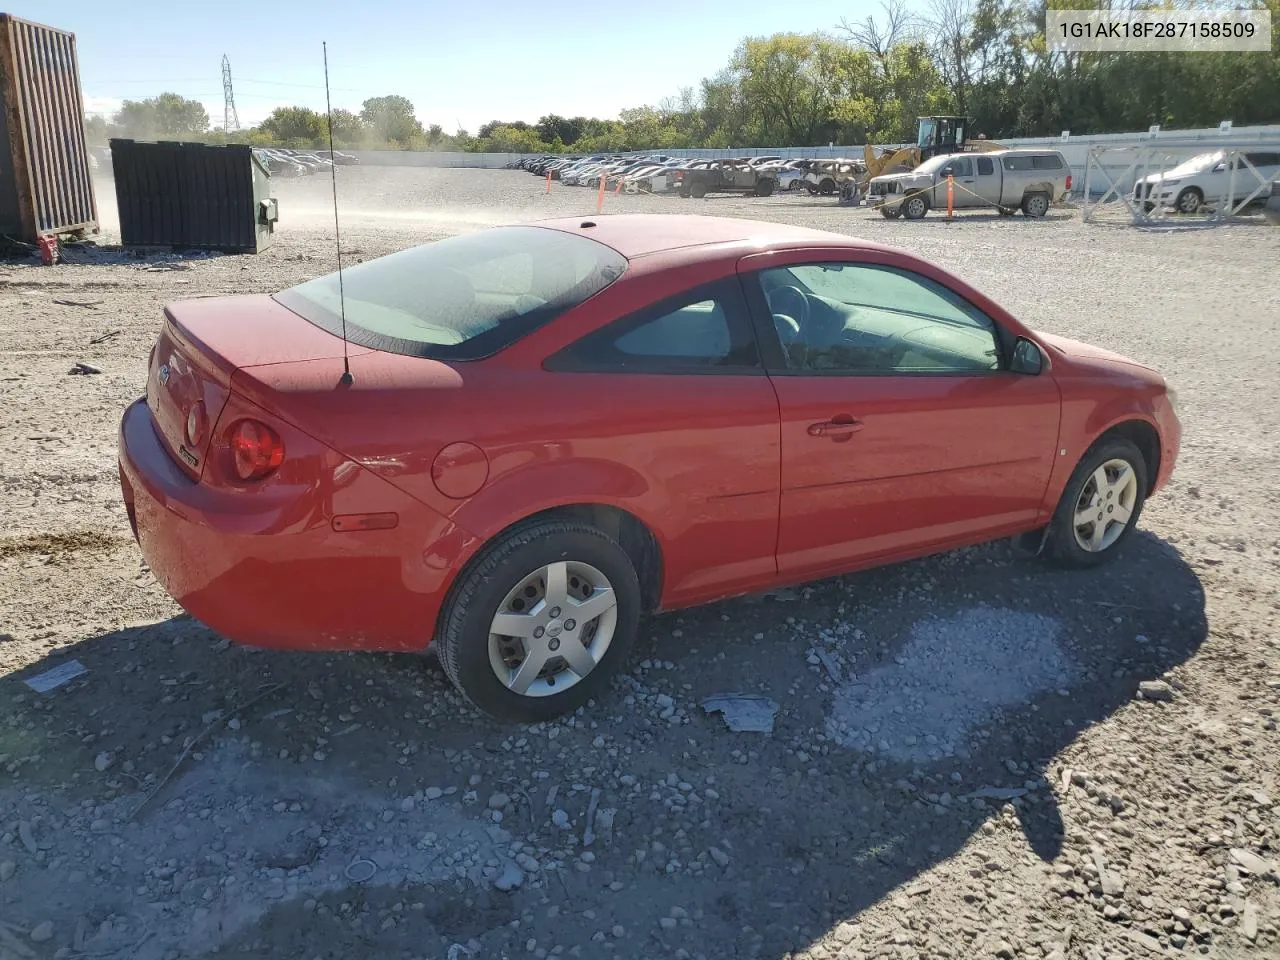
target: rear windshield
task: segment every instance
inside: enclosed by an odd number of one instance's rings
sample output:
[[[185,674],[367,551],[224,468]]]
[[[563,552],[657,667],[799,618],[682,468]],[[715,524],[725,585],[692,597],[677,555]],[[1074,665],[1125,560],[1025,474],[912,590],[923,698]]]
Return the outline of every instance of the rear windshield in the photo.
[[[520,226],[490,229],[452,237],[344,268],[342,274],[348,341],[387,352],[440,359],[468,360],[490,356],[604,289],[623,273],[628,262],[617,251],[585,237],[540,227]],[[275,295],[276,301],[326,331],[341,336],[342,326],[337,272],[302,283]]]

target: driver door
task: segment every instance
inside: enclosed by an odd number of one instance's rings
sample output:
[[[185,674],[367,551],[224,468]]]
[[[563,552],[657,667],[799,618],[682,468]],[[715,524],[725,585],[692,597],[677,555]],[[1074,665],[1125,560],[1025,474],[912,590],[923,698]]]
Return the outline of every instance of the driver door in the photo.
[[[777,557],[780,575],[802,579],[1030,530],[1042,518],[1044,494],[1055,458],[1061,399],[1051,373],[1023,374],[1009,371],[1005,347],[992,319],[945,286],[918,273],[877,262],[830,261],[814,250],[744,257],[738,267],[758,315],[758,334],[769,341],[765,364],[779,400],[781,416],[780,522]]]

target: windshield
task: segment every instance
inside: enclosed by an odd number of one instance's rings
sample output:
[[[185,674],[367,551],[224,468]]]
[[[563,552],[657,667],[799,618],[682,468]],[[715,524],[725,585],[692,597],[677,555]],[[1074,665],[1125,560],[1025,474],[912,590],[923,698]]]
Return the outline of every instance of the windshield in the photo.
[[[923,149],[929,146],[933,143],[934,134],[937,124],[933,119],[923,118],[919,121],[917,146]]]
[[[1183,161],[1167,173],[1185,173],[1198,172],[1209,168],[1222,160],[1225,156],[1221,150],[1198,155]]]
[[[952,155],[947,155],[943,154],[932,158],[915,168],[912,172],[930,174],[937,172],[947,165],[952,160]]]
[[[624,272],[627,260],[611,248],[585,237],[534,226],[501,227],[453,237],[365,262],[342,270],[347,340],[379,350],[413,356],[465,360],[489,356],[604,289]],[[326,331],[341,336],[342,326],[337,272],[302,283],[274,296],[279,303]]]

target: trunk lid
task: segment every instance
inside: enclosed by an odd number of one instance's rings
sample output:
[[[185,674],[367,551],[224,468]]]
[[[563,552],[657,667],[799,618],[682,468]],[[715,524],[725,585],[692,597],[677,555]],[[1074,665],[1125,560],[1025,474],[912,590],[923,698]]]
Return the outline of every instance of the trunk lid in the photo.
[[[201,479],[205,459],[217,422],[229,395],[233,373],[244,367],[342,357],[342,339],[325,332],[266,296],[241,296],[180,301],[165,308],[165,321],[150,358],[146,396],[159,435],[175,462],[193,479]],[[369,352],[367,348],[351,348],[350,356]]]

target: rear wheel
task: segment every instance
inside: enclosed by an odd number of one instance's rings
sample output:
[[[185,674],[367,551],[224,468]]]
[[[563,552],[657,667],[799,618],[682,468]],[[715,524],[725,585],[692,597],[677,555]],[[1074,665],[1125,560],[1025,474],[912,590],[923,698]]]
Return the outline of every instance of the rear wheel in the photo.
[[[1049,207],[1049,199],[1044,193],[1034,193],[1026,195],[1022,203],[1022,210],[1025,216],[1035,218],[1040,218],[1047,214]]]
[[[755,188],[755,195],[761,197],[768,197],[774,192],[775,182],[771,179],[766,178],[758,181]]]
[[[694,198],[702,198],[706,196],[707,192],[707,186],[704,182],[696,181],[691,185],[691,196]]]
[[[826,196],[834,193],[836,189],[835,179],[827,178],[821,181],[818,188],[818,192],[822,195]]]
[[[628,654],[636,634],[641,602],[639,579],[630,558],[618,543],[596,528],[577,522],[548,520],[517,529],[487,550],[458,583],[442,612],[437,641],[441,662],[449,679],[469,701],[496,719],[518,722],[539,722],[570,712],[601,691]]]
[[[688,198],[692,195],[690,187],[687,185],[682,185],[679,189],[679,196],[682,198]]]
[[[1137,524],[1149,485],[1146,462],[1138,448],[1129,440],[1117,438],[1099,443],[1085,455],[1067,483],[1050,526],[1049,537],[1049,554],[1057,562],[1066,567],[1082,568],[1096,566],[1110,559]]]

